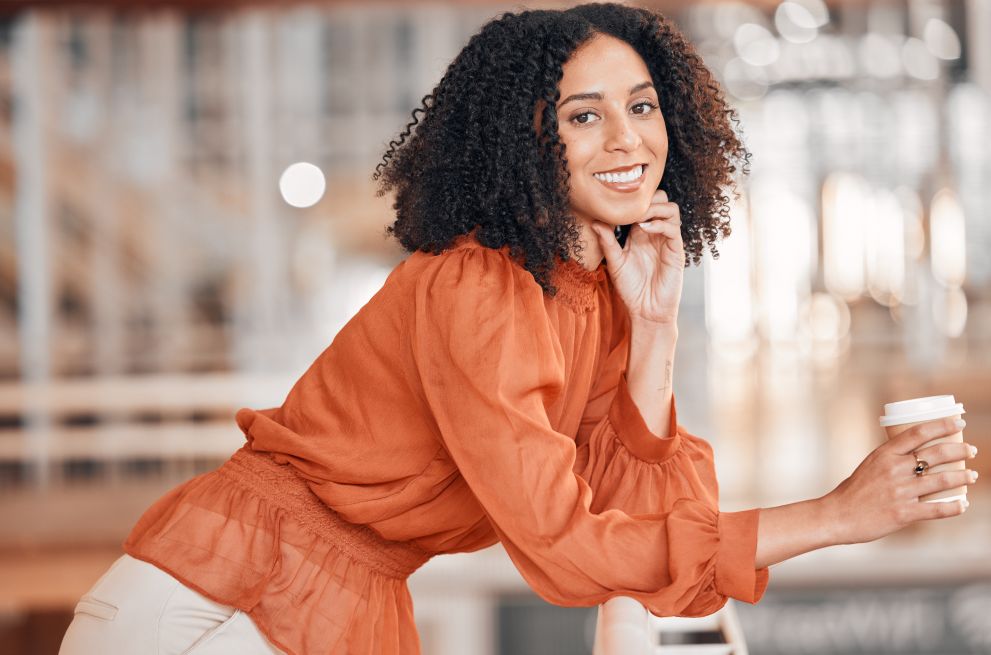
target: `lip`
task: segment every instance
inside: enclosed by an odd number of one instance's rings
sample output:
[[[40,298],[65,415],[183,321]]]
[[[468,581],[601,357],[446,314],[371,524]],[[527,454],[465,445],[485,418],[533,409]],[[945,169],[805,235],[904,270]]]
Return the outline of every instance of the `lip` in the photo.
[[[636,192],[641,187],[646,176],[647,164],[635,164],[625,169],[614,169],[611,171],[602,171],[605,172],[612,172],[628,170],[634,166],[641,165],[644,167],[643,173],[637,180],[630,182],[606,182],[592,175],[594,179],[608,190],[626,193]]]
[[[630,170],[639,165],[640,165],[646,168],[648,164],[645,162],[635,162],[635,163],[625,166],[615,168],[603,171],[597,171],[596,174],[609,173],[617,173],[626,172]]]

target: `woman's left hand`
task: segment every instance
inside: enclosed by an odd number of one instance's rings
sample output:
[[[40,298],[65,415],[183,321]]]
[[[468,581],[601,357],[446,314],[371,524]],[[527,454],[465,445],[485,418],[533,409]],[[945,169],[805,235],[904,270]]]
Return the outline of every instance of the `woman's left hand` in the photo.
[[[639,222],[632,225],[623,248],[616,239],[612,227],[599,221],[593,221],[592,226],[607,261],[607,268],[617,292],[626,305],[631,319],[642,319],[662,324],[676,325],[684,278],[685,254],[681,230],[680,208],[674,203],[669,201],[665,191],[659,189],[652,198],[652,202]]]

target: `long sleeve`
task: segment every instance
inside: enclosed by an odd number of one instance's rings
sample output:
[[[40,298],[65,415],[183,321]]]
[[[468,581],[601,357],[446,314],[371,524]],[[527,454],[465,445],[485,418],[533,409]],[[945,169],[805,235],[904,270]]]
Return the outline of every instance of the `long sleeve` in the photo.
[[[592,606],[619,594],[635,598],[656,615],[706,615],[720,608],[729,594],[753,602],[760,595],[747,542],[756,526],[754,513],[719,514],[710,498],[681,497],[663,511],[632,515],[616,508],[594,513],[590,483],[575,472],[577,449],[575,440],[551,427],[546,408],[565,388],[564,358],[552,322],[548,319],[540,287],[504,253],[483,247],[446,253],[418,279],[409,323],[410,343],[422,392],[443,446],[488,517],[511,558],[531,587],[546,600],[561,605]],[[592,430],[593,436],[616,432],[606,414]]]
[[[629,397],[625,373],[628,363],[631,331],[627,310],[610,283],[610,305],[602,311],[601,341],[600,345],[601,355],[597,364],[594,382],[585,406],[576,438],[576,443],[581,446],[587,443],[592,432],[609,416],[618,438],[632,451],[641,453],[646,459],[660,459],[674,449],[670,446],[677,444],[677,419],[674,397],[669,422],[668,438],[660,439],[648,430],[637,408]]]
[[[707,441],[688,432],[678,421],[676,394],[672,399],[667,438],[661,438],[650,431],[629,391],[625,374],[629,355],[630,328],[626,309],[611,287],[610,306],[604,311],[601,350],[594,381],[582,417],[576,440],[578,447],[575,470],[593,490],[591,510],[598,513],[615,508],[632,515],[664,512],[681,498],[697,499],[718,513],[718,488],[712,448]],[[719,512],[720,534],[722,552],[715,570],[715,589],[721,594],[754,603],[763,595],[769,580],[768,568],[754,570],[759,509],[740,512]]]

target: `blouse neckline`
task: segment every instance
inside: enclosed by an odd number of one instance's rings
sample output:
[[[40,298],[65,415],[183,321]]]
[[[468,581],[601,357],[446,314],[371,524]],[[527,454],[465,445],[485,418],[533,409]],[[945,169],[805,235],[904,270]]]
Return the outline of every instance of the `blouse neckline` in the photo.
[[[577,312],[582,313],[593,310],[596,305],[596,291],[598,284],[608,276],[606,264],[602,262],[593,270],[586,269],[581,263],[574,259],[565,260],[558,258],[557,263],[551,277],[551,281],[557,289],[557,294],[554,298],[563,302]],[[476,229],[471,232],[456,238],[454,247],[485,247],[477,240]],[[502,246],[501,251],[508,253],[508,246]]]
[[[556,298],[564,301],[578,311],[588,311],[594,308],[597,284],[604,279],[607,273],[605,264],[601,263],[594,270],[590,270],[574,259],[559,261],[552,279],[554,286],[558,288]]]

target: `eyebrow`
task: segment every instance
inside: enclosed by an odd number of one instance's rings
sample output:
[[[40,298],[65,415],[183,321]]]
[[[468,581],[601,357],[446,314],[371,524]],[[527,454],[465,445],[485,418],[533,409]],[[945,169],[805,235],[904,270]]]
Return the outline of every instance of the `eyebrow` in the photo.
[[[603,100],[603,94],[596,92],[590,92],[588,93],[583,93],[570,95],[564,100],[558,103],[558,108],[572,101],[585,100]],[[630,88],[629,95],[631,95],[641,90],[654,87],[651,81],[645,81],[640,83],[639,83]]]

